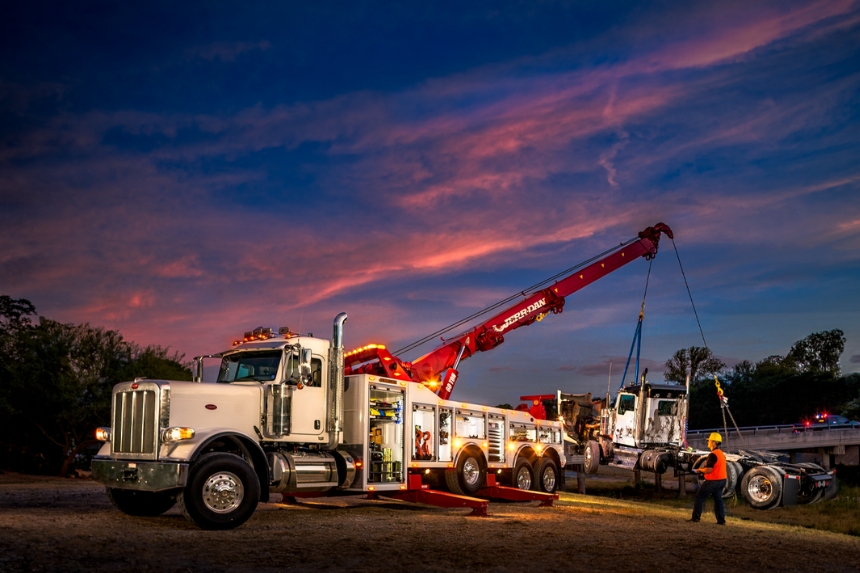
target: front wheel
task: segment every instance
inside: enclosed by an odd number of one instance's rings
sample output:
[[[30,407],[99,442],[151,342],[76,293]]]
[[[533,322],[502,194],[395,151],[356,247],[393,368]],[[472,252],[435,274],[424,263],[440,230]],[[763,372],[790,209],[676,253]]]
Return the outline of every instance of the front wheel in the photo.
[[[202,456],[192,465],[187,485],[177,497],[177,502],[186,517],[203,529],[216,530],[231,529],[239,526],[249,519],[254,512],[260,497],[260,485],[257,476],[251,467],[240,456],[224,453],[211,453]]]
[[[122,489],[116,488],[106,488],[107,495],[112,504],[119,510],[128,515],[142,517],[155,517],[161,515],[173,507],[176,503],[174,492],[154,492]]]
[[[557,491],[559,479],[559,471],[555,461],[550,458],[543,458],[538,467],[538,485],[541,492],[553,494]]]
[[[468,450],[462,453],[454,470],[447,470],[445,474],[448,487],[451,492],[457,494],[470,496],[475,494],[484,486],[486,470],[480,455],[473,450]]]

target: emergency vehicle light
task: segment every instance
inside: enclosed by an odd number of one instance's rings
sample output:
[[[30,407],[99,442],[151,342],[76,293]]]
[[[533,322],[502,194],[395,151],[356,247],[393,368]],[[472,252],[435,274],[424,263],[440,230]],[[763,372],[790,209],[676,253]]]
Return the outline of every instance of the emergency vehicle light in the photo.
[[[346,353],[345,357],[360,353],[361,352],[372,349],[385,349],[386,347],[380,344],[371,344],[358,348]]]

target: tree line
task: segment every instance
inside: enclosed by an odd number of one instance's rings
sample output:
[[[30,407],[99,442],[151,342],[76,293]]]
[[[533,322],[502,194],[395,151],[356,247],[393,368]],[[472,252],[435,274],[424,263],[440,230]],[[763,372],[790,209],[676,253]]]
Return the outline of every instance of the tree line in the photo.
[[[117,383],[140,377],[154,379],[191,380],[192,374],[184,356],[157,345],[144,347],[125,340],[119,332],[82,324],[64,324],[38,315],[31,301],[1,295],[0,300],[0,468],[29,473],[69,474],[78,464],[85,464],[95,447],[94,432],[98,426],[109,425],[112,388]],[[666,362],[665,380],[683,384],[691,376],[690,428],[723,427],[723,418],[713,376],[718,378],[738,425],[793,424],[824,410],[860,420],[860,374],[841,375],[838,361],[845,348],[844,333],[839,329],[812,334],[794,344],[785,356],[773,355],[755,363],[744,360],[730,369],[707,348],[693,346],[679,350]]]
[[[691,429],[724,427],[723,415],[714,378],[716,376],[727,399],[730,411],[739,426],[750,426],[798,423],[822,412],[841,414],[853,419],[860,418],[860,372],[842,376],[839,366],[839,361],[846,342],[843,331],[835,330],[814,333],[794,343],[786,355],[773,355],[754,363],[744,359],[730,369],[707,348],[695,346],[679,350],[666,363],[664,379],[683,384],[689,374],[691,380],[689,425]],[[731,419],[726,415],[727,426],[732,426]]]
[[[155,379],[192,380],[189,365],[183,362],[184,356],[157,345],[144,347],[125,340],[119,332],[82,324],[65,324],[40,316],[30,301],[2,295],[0,299],[0,468],[19,472],[67,475],[79,464],[84,464],[98,445],[93,436],[97,427],[110,425],[112,387],[117,383],[140,377]]]

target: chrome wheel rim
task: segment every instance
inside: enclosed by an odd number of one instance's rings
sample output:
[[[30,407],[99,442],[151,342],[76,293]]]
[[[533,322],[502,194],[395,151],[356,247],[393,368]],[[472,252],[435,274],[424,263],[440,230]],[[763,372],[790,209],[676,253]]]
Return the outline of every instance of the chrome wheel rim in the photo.
[[[767,477],[761,476],[755,476],[749,481],[748,490],[751,497],[758,502],[764,502],[770,499],[773,494],[773,487],[771,482]]]
[[[530,470],[525,466],[521,466],[518,471],[516,477],[516,483],[518,488],[523,490],[527,490],[531,488],[531,484],[532,480]]]
[[[556,476],[554,467],[550,465],[545,470],[542,478],[543,482],[544,490],[550,492],[554,490],[556,482]]]
[[[203,501],[206,507],[212,512],[222,514],[234,511],[241,503],[244,497],[244,487],[241,480],[234,474],[230,472],[218,472],[209,477],[203,487]]]
[[[465,483],[469,486],[476,486],[480,478],[480,467],[478,463],[474,458],[470,457],[463,463],[462,475]]]

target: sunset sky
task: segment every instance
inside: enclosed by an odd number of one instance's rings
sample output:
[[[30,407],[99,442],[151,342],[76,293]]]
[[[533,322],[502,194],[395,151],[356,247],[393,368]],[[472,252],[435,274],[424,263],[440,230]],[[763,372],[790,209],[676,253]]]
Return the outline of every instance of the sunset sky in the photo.
[[[632,237],[661,220],[671,227],[709,347],[728,364],[786,353],[793,342],[817,331],[841,328],[847,336],[842,371],[860,371],[860,3],[836,0],[815,2],[365,2],[19,3],[5,6],[0,39],[0,294],[29,299],[46,318],[113,328],[140,345],[159,344],[190,356],[218,351],[255,326],[283,326],[329,338],[334,315],[347,311],[346,349],[376,341],[396,349]],[[503,346],[463,362],[455,398],[492,404],[517,401],[518,395],[563,390],[605,393],[611,359],[614,390],[633,337],[649,265],[643,258],[570,297],[564,313],[509,334]],[[651,272],[641,353],[654,381],[675,349],[702,343],[671,241],[664,238]],[[430,345],[404,356],[413,360]]]

